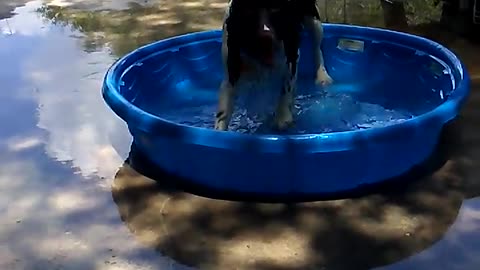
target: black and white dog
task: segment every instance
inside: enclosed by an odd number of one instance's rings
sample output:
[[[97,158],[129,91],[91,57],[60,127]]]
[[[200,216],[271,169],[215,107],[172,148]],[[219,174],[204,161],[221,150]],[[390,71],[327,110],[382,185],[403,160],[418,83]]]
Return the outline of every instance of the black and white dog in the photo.
[[[223,23],[222,48],[222,56],[225,75],[220,87],[219,102],[215,120],[215,130],[227,130],[233,112],[236,93],[237,83],[247,68],[273,69],[281,65],[286,65],[283,87],[276,107],[274,124],[277,129],[282,130],[292,125],[293,121],[292,111],[294,103],[301,32],[304,29],[311,32],[313,39],[314,56],[317,70],[316,77],[316,82],[324,86],[333,82],[325,68],[322,54],[320,47],[323,36],[323,31],[316,0],[230,0],[225,15]],[[248,65],[253,62],[257,64]]]

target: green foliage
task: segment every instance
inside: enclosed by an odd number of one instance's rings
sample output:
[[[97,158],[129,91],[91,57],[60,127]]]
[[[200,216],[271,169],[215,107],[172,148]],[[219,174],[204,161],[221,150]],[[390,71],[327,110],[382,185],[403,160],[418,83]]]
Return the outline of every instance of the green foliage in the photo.
[[[322,17],[326,22],[327,18],[329,22],[338,23],[345,23],[380,27],[384,27],[384,22],[383,11],[381,5],[381,0],[346,0],[346,4],[347,8],[346,13],[346,21],[344,21],[344,0],[317,0],[322,11]],[[437,21],[440,19],[441,11],[441,5],[435,6],[434,3],[435,0],[411,0],[409,1],[405,1],[405,8],[409,25],[416,25],[433,21]]]
[[[426,23],[433,21],[439,21],[441,14],[441,4],[435,6],[435,0],[412,0],[406,2],[405,7],[409,24],[416,25]]]

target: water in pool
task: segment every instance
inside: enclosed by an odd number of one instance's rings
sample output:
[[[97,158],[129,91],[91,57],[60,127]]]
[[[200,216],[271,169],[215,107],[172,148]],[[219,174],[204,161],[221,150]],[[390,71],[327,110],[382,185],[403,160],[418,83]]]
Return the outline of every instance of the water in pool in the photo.
[[[315,87],[300,84],[295,104],[295,125],[286,132],[290,134],[322,133],[348,131],[385,126],[401,122],[413,117],[412,113],[384,108],[380,105],[357,100],[354,94],[341,90],[355,88],[346,85],[312,91]],[[261,91],[255,90],[251,87],[243,87],[237,97],[236,106],[229,128],[233,131],[252,134],[272,134],[276,133],[272,127],[272,114],[278,95],[277,91]],[[185,90],[184,100],[176,102],[169,102],[169,106],[156,104],[152,111],[159,116],[174,122],[197,127],[208,128],[214,128],[214,117],[217,107],[217,93],[211,89],[199,90],[200,89],[191,90]],[[157,112],[159,108],[163,108],[161,112]],[[184,89],[189,87],[183,86]]]

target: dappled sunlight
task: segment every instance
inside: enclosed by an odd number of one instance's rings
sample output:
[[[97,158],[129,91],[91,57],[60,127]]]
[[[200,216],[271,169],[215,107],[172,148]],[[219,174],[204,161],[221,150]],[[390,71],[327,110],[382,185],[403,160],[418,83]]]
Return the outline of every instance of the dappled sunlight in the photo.
[[[139,21],[143,23],[149,27],[167,25],[180,24],[181,22],[179,19],[175,18],[175,16],[172,11],[172,14],[165,16],[164,14],[163,16],[158,14],[151,14],[138,18]]]
[[[360,209],[346,210],[351,214],[346,217],[351,219],[352,224],[362,232],[379,240],[386,240],[396,234],[399,236],[407,236],[412,232],[418,231],[418,228],[421,227],[421,214],[416,215],[408,213],[408,210],[402,207],[395,205],[389,205],[381,209],[380,218],[364,219],[355,219],[355,217],[360,212],[356,212]],[[351,215],[355,212],[354,216]]]
[[[338,269],[350,269],[355,265],[359,269],[368,269],[393,263],[419,252],[433,245],[446,234],[456,219],[463,200],[463,182],[451,187],[451,178],[463,175],[459,167],[445,166],[434,175],[395,191],[354,199],[286,205],[244,203],[213,200],[179,192],[167,186],[168,179],[158,179],[163,185],[141,175],[126,164],[118,173],[112,185],[112,192],[123,220],[139,241],[183,263],[203,269],[229,269],[234,265],[239,269],[308,269],[312,267],[322,267]],[[346,253],[351,254],[348,261],[343,259]]]

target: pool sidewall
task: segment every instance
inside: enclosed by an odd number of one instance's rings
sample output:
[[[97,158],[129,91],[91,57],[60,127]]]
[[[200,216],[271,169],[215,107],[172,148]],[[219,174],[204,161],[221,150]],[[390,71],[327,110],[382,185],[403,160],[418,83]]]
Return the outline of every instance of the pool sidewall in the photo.
[[[453,52],[433,41],[414,35],[376,28],[333,24],[324,24],[325,37],[338,36],[353,38],[371,38],[393,42],[404,43],[419,50],[433,54],[449,65],[453,69],[457,85],[445,102],[429,112],[401,123],[385,127],[354,131],[320,134],[263,136],[219,131],[182,125],[167,121],[142,110],[126,100],[118,91],[122,74],[128,67],[153,53],[195,41],[221,38],[221,31],[217,30],[186,34],[143,46],[118,60],[112,65],[105,76],[102,92],[105,101],[115,113],[127,123],[137,145],[152,158],[154,162],[169,172],[191,179],[196,179],[207,186],[249,192],[297,193],[334,192],[340,189],[350,189],[365,183],[371,183],[403,173],[424,160],[434,149],[443,126],[458,115],[460,109],[469,95],[469,76],[464,65]]]

